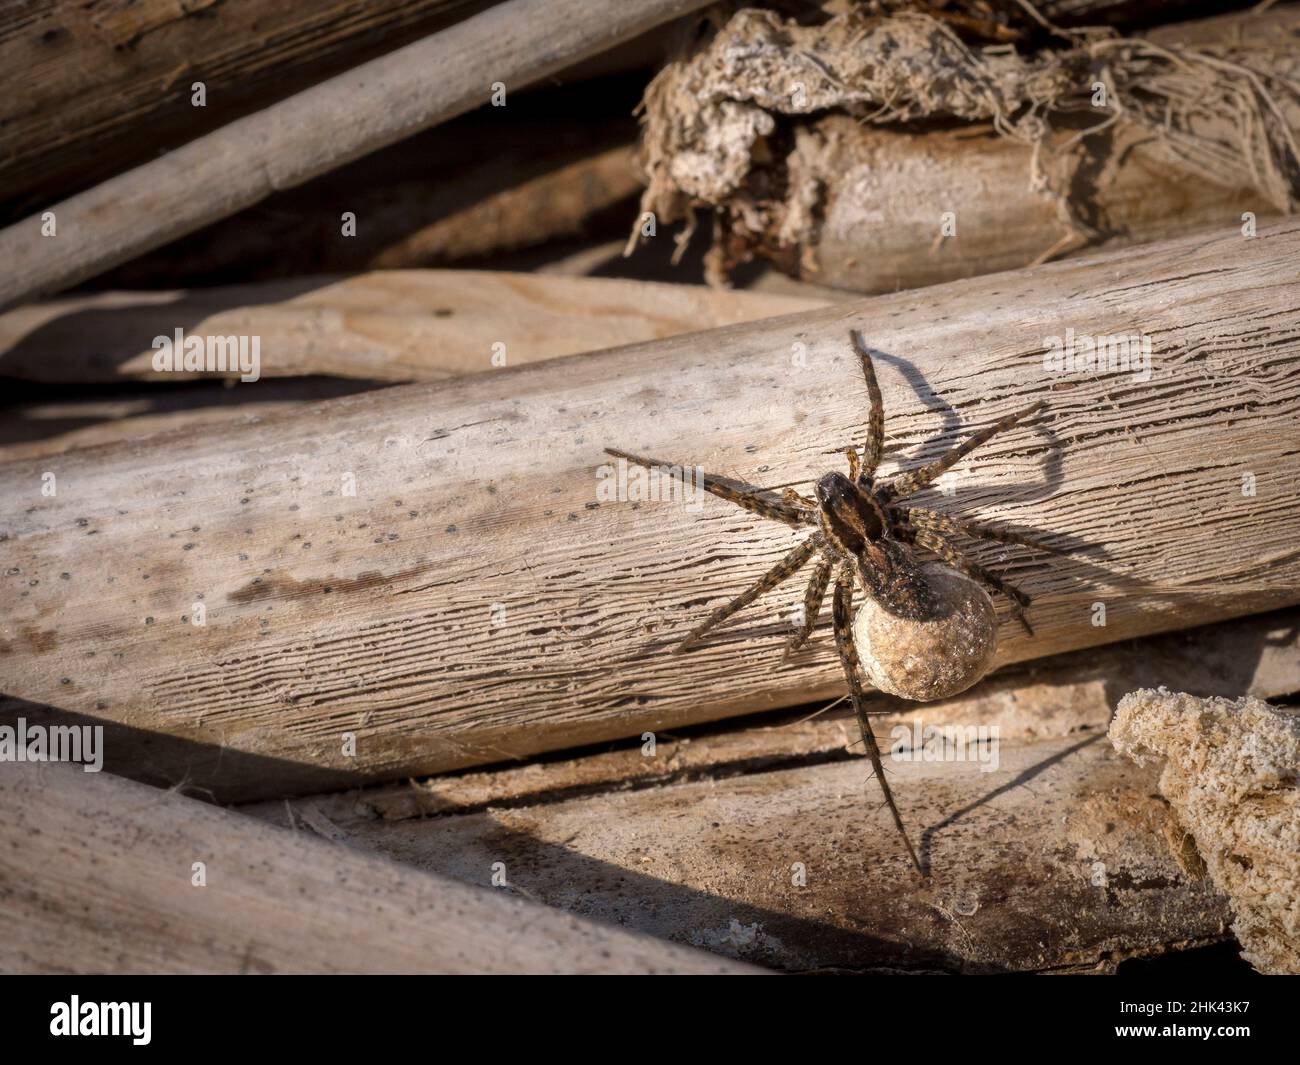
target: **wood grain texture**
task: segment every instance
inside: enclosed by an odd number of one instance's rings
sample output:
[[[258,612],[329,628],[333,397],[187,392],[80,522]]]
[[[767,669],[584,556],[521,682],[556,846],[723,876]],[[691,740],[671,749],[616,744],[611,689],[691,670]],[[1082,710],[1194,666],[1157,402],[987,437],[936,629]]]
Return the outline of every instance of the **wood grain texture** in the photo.
[[[1101,234],[1094,240],[1071,238],[1054,198],[1029,186],[1031,149],[990,132],[942,131],[913,135],[863,126],[849,116],[835,115],[820,119],[809,133],[821,146],[807,174],[826,184],[825,210],[814,242],[782,250],[777,262],[792,275],[806,281],[870,294],[919,287],[1030,265],[1048,255],[1115,249],[1191,233],[1240,227],[1245,211],[1264,222],[1280,215],[1264,196],[1247,187],[1226,187],[1186,171],[1157,151],[1147,135],[1124,129],[1109,136],[1109,146],[1122,165],[1112,167],[1089,188],[1076,190],[1086,201],[1081,211]],[[958,234],[939,240],[937,220],[941,211],[955,214]]]
[[[295,834],[178,795],[69,765],[9,764],[0,776],[0,794],[7,813],[0,831],[0,971],[8,973],[730,973],[753,971],[707,955],[549,910],[502,889],[478,888],[336,848],[307,833]],[[193,885],[194,862],[203,862],[206,887]]]
[[[597,483],[605,445],[666,457],[773,487],[801,486],[843,461],[837,450],[858,437],[867,412],[849,328],[861,328],[875,351],[887,410],[885,472],[918,464],[971,430],[1045,397],[1051,408],[1039,420],[993,442],[941,482],[935,506],[1039,530],[1055,546],[1092,552],[1050,561],[1012,548],[975,551],[1034,596],[1035,639],[1003,624],[1000,661],[1012,662],[1300,602],[1297,412],[1300,408],[1300,223],[1284,223],[1252,239],[1201,236],[1134,252],[1002,275],[432,385],[409,385],[334,401],[230,435],[163,437],[0,467],[0,495],[9,503],[0,546],[0,673],[10,709],[114,723],[109,763],[120,771],[201,785],[228,799],[305,792],[497,761],[838,694],[842,683],[824,626],[789,665],[778,658],[802,586],[787,584],[690,655],[665,653],[715,605],[738,593],[791,547],[792,532],[710,498],[695,512],[677,503],[600,502]],[[1068,376],[1044,371],[1045,338],[1072,328],[1090,335],[1143,332],[1154,342],[1149,381],[1118,371]],[[57,475],[58,496],[42,496],[43,472]],[[191,624],[194,603],[205,604],[206,625]]]
[[[239,372],[178,372],[153,370],[155,336],[171,337],[178,326],[189,336],[260,336],[262,377],[329,375],[381,381],[430,380],[623,345],[824,306],[823,300],[711,290],[705,287],[601,278],[575,278],[486,271],[412,270],[383,271],[343,278],[324,277],[174,292],[108,293],[70,297],[18,308],[0,316],[0,374],[32,381],[78,383],[147,379],[176,383],[203,377],[239,378]]]
[[[870,695],[868,708],[876,731],[885,738],[899,725],[970,726],[997,724],[1002,739],[1032,742],[1106,728],[1121,697],[1134,690],[1177,684],[1181,690],[1203,697],[1248,695],[1267,700],[1300,692],[1300,607],[1011,665],[968,692],[923,706],[880,693]],[[504,806],[533,806],[580,797],[818,764],[858,745],[854,712],[841,700],[812,714],[806,707],[766,715],[746,725],[723,722],[657,735],[652,752],[637,738],[604,750],[524,764],[451,774],[286,801],[265,801],[239,807],[243,811],[287,827],[300,809],[314,809],[344,837],[356,824],[477,813]]]
[[[650,0],[630,6],[607,0],[508,0],[449,28],[363,64],[232,123],[52,207],[58,222],[58,237],[43,236],[41,216],[32,216],[0,232],[0,256],[9,268],[0,282],[0,308],[71,285],[290,187],[490,101],[495,82],[517,90],[703,5],[703,0]]]
[[[0,104],[0,185],[5,200],[37,207],[158,154],[324,78],[433,32],[488,5],[482,0],[332,0],[310,3],[278,3],[267,0],[146,0],[136,3],[67,4],[54,0],[0,7],[0,63],[22,90],[8,93]],[[190,98],[195,80],[207,86],[207,106],[194,108]]]

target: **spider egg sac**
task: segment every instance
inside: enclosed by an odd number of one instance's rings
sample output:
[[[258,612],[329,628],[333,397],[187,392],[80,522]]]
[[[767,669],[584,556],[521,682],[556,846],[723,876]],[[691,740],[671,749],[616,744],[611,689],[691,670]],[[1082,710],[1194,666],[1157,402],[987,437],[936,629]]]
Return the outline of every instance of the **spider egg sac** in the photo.
[[[915,701],[931,701],[957,694],[979,681],[991,667],[997,647],[997,619],[990,596],[979,584],[946,566],[934,563],[925,565],[922,571],[937,604],[933,616],[922,621],[894,615],[869,598],[854,617],[854,634],[866,680],[881,691]]]

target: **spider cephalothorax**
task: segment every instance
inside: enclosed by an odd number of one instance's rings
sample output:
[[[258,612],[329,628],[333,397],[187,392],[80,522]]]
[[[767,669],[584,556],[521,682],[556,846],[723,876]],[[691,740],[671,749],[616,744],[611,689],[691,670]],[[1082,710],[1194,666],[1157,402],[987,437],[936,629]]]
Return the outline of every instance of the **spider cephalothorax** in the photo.
[[[1044,401],[995,422],[931,462],[882,483],[874,478],[883,453],[883,403],[869,352],[858,333],[851,336],[860,360],[870,402],[866,439],[862,449],[847,447],[849,474],[827,473],[816,482],[814,500],[787,488],[779,498],[767,490],[705,473],[703,488],[754,513],[812,533],[746,591],[714,611],[685,637],[676,650],[683,651],[720,623],[796,573],[814,557],[818,560],[806,589],[803,616],[787,647],[787,655],[798,649],[810,635],[833,577],[832,622],[837,648],[864,743],[893,819],[918,870],[920,865],[883,772],[879,748],[869,722],[852,625],[852,600],[855,583],[889,612],[903,618],[924,620],[935,607],[935,596],[923,573],[918,549],[924,550],[989,588],[1006,596],[1018,621],[1033,635],[1025,613],[1030,597],[969,559],[951,540],[960,535],[1020,545],[1055,554],[1061,553],[1018,533],[923,508],[902,506],[899,501],[923,488],[984,442],[1046,407]],[[683,466],[608,448],[608,454],[682,477]]]

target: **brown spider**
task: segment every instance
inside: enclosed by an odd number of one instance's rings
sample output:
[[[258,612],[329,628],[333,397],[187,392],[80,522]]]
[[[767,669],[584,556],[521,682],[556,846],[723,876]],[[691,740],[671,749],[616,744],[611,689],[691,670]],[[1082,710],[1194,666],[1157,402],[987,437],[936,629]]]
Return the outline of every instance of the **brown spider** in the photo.
[[[856,330],[851,337],[860,360],[870,401],[866,440],[861,453],[854,447],[846,448],[850,476],[829,472],[816,481],[816,501],[787,488],[779,501],[763,488],[705,474],[703,488],[756,514],[795,527],[812,527],[815,531],[743,593],[714,611],[685,637],[675,651],[685,650],[704,634],[793,575],[815,556],[818,562],[806,589],[802,621],[787,645],[786,656],[799,648],[811,634],[832,576],[835,580],[832,616],[836,644],[864,744],[893,820],[918,871],[922,869],[884,774],[880,751],[867,716],[852,623],[852,604],[855,576],[866,594],[897,616],[926,618],[932,609],[932,595],[920,567],[917,548],[928,550],[949,565],[1007,597],[1019,622],[1034,635],[1024,612],[1031,598],[966,557],[949,539],[959,534],[1024,546],[1054,554],[1063,553],[1013,532],[927,509],[900,506],[899,501],[921,489],[996,434],[1010,428],[1047,406],[1043,400],[984,428],[928,464],[887,481],[877,482],[873,476],[882,457],[884,429],[883,404],[871,357]],[[684,467],[608,448],[606,453],[649,468],[669,469],[681,478]]]

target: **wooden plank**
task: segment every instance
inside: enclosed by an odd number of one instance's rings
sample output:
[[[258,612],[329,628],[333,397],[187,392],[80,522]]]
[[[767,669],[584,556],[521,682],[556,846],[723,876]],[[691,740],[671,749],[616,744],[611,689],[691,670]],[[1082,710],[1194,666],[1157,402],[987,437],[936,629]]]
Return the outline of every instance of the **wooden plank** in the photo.
[[[306,832],[295,834],[177,795],[71,765],[7,764],[0,785],[6,816],[0,830],[0,970],[9,973],[416,973],[734,973],[746,970],[724,960],[546,909],[506,889],[475,888],[337,848]],[[204,886],[195,886],[195,863],[203,863]]]
[[[842,466],[838,449],[861,437],[866,402],[847,331],[861,327],[878,353],[889,446],[884,474],[916,464],[970,431],[1046,396],[1052,408],[1041,420],[985,447],[934,505],[1041,530],[1055,545],[1093,552],[1050,561],[1012,549],[976,552],[1034,595],[1035,639],[1004,625],[999,661],[1012,662],[1279,607],[1300,601],[1295,420],[1300,398],[1300,290],[1294,282],[1300,223],[1286,222],[1253,239],[1205,237],[938,288],[922,299],[907,293],[440,384],[404,386],[332,401],[229,437],[166,437],[0,467],[0,494],[15,503],[4,522],[0,662],[10,711],[80,715],[114,725],[117,768],[171,782],[187,779],[229,799],[307,792],[493,762],[839,694],[842,674],[825,635],[785,666],[779,656],[801,586],[788,584],[718,637],[686,656],[665,653],[709,608],[738,593],[790,548],[792,533],[710,498],[701,510],[597,498],[605,445],[693,462],[779,490]],[[1045,338],[1073,328],[1092,335],[1142,333],[1154,338],[1149,381],[1121,371],[1065,376],[1044,370]],[[41,495],[42,473],[56,474],[57,496]],[[206,625],[193,625],[194,603],[204,603]]]
[[[43,219],[36,215],[0,231],[0,258],[9,268],[0,282],[0,309],[69,286],[262,200],[272,192],[298,185],[324,172],[490,101],[496,83],[517,90],[703,5],[702,0],[651,0],[631,6],[607,0],[508,0],[449,28],[368,62],[237,121],[52,207],[58,225],[57,237],[42,233]]]
[[[376,272],[344,278],[324,277],[183,291],[78,295],[18,308],[0,316],[0,373],[10,377],[54,383],[110,382],[126,379],[178,382],[205,377],[240,378],[240,370],[183,372],[154,370],[155,336],[172,337],[179,324],[187,337],[259,336],[262,377],[333,375],[379,381],[431,380],[660,338],[823,306],[824,300],[712,290],[702,286],[482,271],[410,270]]]

